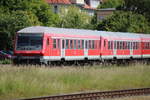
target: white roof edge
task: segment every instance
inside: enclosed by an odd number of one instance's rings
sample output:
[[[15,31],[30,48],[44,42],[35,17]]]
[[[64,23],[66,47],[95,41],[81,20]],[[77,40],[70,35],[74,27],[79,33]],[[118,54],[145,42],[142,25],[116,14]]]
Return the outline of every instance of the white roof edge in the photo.
[[[101,31],[93,30],[79,29],[63,28],[48,27],[42,26],[33,26],[29,27],[22,29],[16,33],[50,33],[63,34],[61,33],[66,34],[81,35],[92,35],[108,37],[111,36],[123,38],[123,37],[136,38],[140,38],[141,35],[139,34],[124,32],[115,32]]]

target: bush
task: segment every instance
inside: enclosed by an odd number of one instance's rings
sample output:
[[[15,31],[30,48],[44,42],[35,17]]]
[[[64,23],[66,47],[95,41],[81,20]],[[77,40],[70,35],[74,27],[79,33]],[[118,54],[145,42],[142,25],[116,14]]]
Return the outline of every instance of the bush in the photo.
[[[4,60],[0,60],[0,64],[12,64],[12,60],[8,59],[2,59]]]
[[[148,21],[144,16],[140,14],[136,14],[132,12],[117,11],[119,12],[115,12],[112,16],[110,16],[107,18],[103,20],[98,23],[97,28],[99,30],[111,31],[120,32],[128,32],[143,33],[150,33],[150,27]]]

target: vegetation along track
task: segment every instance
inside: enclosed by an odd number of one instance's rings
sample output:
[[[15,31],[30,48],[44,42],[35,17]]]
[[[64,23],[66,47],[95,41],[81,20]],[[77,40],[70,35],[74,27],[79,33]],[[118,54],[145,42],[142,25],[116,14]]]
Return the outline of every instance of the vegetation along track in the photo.
[[[132,96],[145,95],[149,95],[150,93],[150,88],[142,88],[138,89],[134,89],[120,90],[111,91],[95,92],[81,93],[71,94],[59,95],[55,96],[39,97],[35,98],[21,99],[19,100],[99,100],[109,98],[115,98],[128,96]]]

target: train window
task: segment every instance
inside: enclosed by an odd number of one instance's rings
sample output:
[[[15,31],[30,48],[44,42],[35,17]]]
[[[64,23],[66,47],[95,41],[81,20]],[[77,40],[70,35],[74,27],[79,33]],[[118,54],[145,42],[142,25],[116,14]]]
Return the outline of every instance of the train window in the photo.
[[[123,40],[121,43],[121,49],[125,48],[123,46]]]
[[[69,40],[67,38],[66,43],[66,49],[69,49]]]
[[[112,42],[108,41],[108,49],[111,49],[111,44],[110,43]]]
[[[60,48],[60,39],[57,39],[57,48]]]
[[[128,45],[127,49],[130,49],[130,42],[128,42]]]
[[[74,49],[76,49],[76,40],[74,40]]]
[[[131,42],[131,49],[133,49],[133,42]]]
[[[148,41],[148,50],[150,46],[149,42]]]
[[[79,50],[81,47],[81,43],[79,39],[78,41],[78,46],[77,46]]]
[[[70,40],[70,49],[73,49],[73,40]]]
[[[136,49],[136,42],[134,42],[134,49]]]
[[[147,42],[145,42],[145,49],[147,49]]]
[[[140,49],[140,42],[138,42],[138,49]]]
[[[84,49],[84,41],[83,39],[81,45],[82,43],[82,49]]]
[[[148,49],[148,43],[146,41],[146,49]]]
[[[138,42],[136,42],[136,49],[138,49]]]
[[[46,43],[48,47],[49,44],[49,38],[47,38],[47,42]]]
[[[113,49],[113,41],[111,41],[111,49]]]
[[[85,48],[88,49],[88,41],[86,40],[85,44]]]
[[[134,49],[137,49],[137,44],[138,43],[134,42]]]
[[[106,40],[104,40],[104,47],[106,47]]]
[[[89,43],[88,41],[89,44],[88,46],[90,50],[91,48],[91,40],[89,40]]]
[[[132,44],[132,45],[134,51],[134,45],[135,47],[134,41]]]
[[[125,41],[122,42],[122,48],[123,46],[122,50],[123,49],[127,48],[124,46],[126,46]]]
[[[65,46],[65,40],[62,40],[62,47],[64,50]]]
[[[135,48],[135,42],[133,42],[133,51]]]
[[[53,39],[53,48],[56,48],[56,39]]]
[[[114,49],[117,49],[117,41],[114,41]]]
[[[148,41],[147,43],[147,50],[148,48]]]
[[[120,40],[119,45],[119,49],[122,49],[122,42]]]
[[[150,49],[150,42],[148,42],[149,46],[148,49]]]
[[[147,44],[148,43],[144,42],[144,49],[147,49]]]
[[[124,44],[122,40],[121,42],[121,49],[123,50],[124,49],[124,45],[122,44]]]
[[[95,41],[93,39],[92,42],[92,48],[90,49],[94,49],[95,48],[94,43],[95,45]]]
[[[120,46],[120,42],[118,41],[117,41],[117,48],[118,50]]]
[[[125,41],[122,42],[122,47],[124,48],[121,48],[125,50]]]
[[[94,46],[96,50],[98,46],[97,47],[98,42],[99,41],[95,40],[95,43]]]
[[[128,49],[128,42],[125,42],[125,49]]]

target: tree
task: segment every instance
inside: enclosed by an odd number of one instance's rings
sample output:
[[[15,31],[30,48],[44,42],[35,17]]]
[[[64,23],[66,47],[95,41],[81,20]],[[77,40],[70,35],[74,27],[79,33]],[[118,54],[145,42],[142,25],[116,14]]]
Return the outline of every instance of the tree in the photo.
[[[122,5],[123,5],[124,1],[122,0],[108,0],[98,6],[99,10],[101,8],[116,8]]]
[[[0,6],[3,7],[9,11],[9,12],[21,10],[22,11],[29,11],[36,15],[39,21],[43,23],[43,25],[48,26],[54,26],[57,22],[58,16],[51,11],[51,7],[48,5],[49,4],[44,1],[46,0],[1,0],[0,2]]]
[[[30,12],[24,11],[15,11],[11,13],[4,13],[4,12],[0,14],[0,49],[12,49],[13,44],[14,36],[15,33],[22,28],[24,28],[28,26],[37,25],[41,25],[41,24],[38,20],[38,19],[35,15]]]
[[[136,14],[131,12],[127,12],[119,11],[115,13],[111,16],[98,23],[97,28],[98,30],[113,31],[118,32],[116,31],[123,32],[128,32],[143,33],[150,33],[150,28],[149,24],[147,20],[144,16],[140,14]]]
[[[0,3],[0,35],[0,49],[11,49],[12,47],[12,42],[14,38],[14,33],[15,33],[22,28],[35,25],[53,26],[57,23],[58,17],[58,16],[51,11],[51,7],[44,1],[46,0],[1,0]]]
[[[124,0],[124,4],[121,8],[121,9],[126,11],[130,11],[141,14],[145,16],[150,20],[150,0]]]
[[[57,26],[59,27],[72,28],[89,28],[90,26],[90,19],[91,19],[89,15],[85,12],[81,11],[79,8],[75,7],[69,7],[68,9],[62,8],[62,10],[60,14],[59,13],[60,19],[60,20]]]

